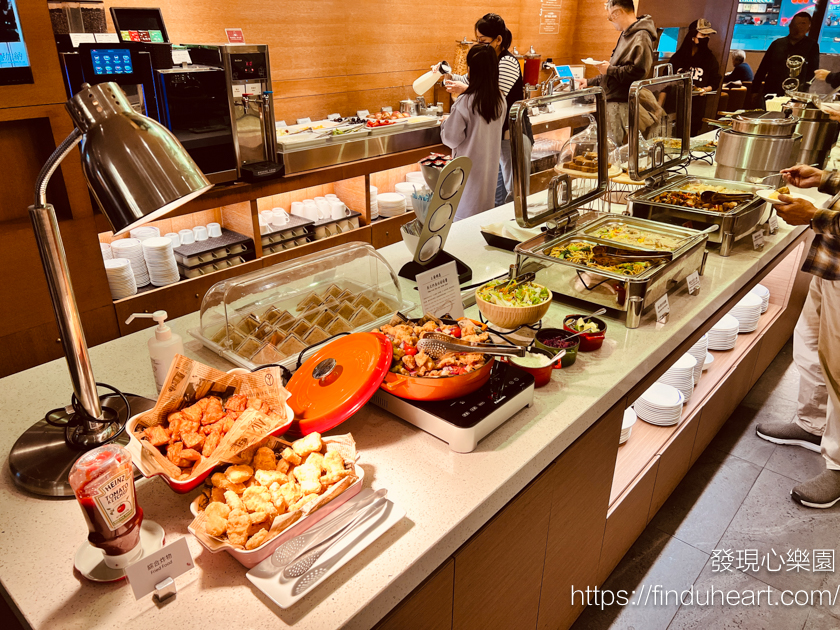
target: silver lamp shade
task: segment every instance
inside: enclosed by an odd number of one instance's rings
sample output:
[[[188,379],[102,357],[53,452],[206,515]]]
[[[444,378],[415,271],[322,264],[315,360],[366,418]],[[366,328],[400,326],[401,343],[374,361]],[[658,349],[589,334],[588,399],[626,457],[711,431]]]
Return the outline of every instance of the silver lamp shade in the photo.
[[[114,82],[85,87],[67,103],[68,110],[82,133],[81,152],[83,168],[91,190],[101,209],[109,220],[116,234],[120,234],[137,225],[163,217],[176,207],[203,193],[212,186],[172,133],[157,122],[134,111],[122,90]]]

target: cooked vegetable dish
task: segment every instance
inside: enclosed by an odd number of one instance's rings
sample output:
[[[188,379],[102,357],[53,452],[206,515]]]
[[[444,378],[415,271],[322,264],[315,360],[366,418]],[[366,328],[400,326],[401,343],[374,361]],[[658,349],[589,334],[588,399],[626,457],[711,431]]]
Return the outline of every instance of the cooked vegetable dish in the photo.
[[[481,299],[492,304],[513,307],[525,307],[538,305],[550,299],[550,293],[546,288],[531,282],[522,283],[509,288],[509,279],[502,279],[485,284],[477,292]]]
[[[592,245],[588,243],[575,241],[572,241],[565,244],[553,247],[548,254],[552,257],[569,261],[569,262],[626,276],[636,276],[652,266],[650,262],[630,262],[607,266],[596,263],[592,251]]]
[[[619,243],[624,243],[647,249],[661,251],[673,251],[683,240],[682,238],[644,230],[622,223],[617,222],[607,224],[592,232],[588,232],[591,236]]]

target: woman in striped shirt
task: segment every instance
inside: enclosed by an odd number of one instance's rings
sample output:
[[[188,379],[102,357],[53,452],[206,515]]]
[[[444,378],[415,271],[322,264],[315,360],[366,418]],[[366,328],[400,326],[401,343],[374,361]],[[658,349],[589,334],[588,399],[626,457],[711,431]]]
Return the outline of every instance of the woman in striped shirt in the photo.
[[[509,125],[509,113],[514,103],[524,98],[524,82],[518,60],[508,51],[512,41],[512,34],[498,14],[489,13],[478,20],[475,26],[475,34],[477,42],[491,46],[497,55],[499,62],[499,86],[506,100],[506,107],[501,142],[500,164],[506,195],[505,201],[510,201],[513,197],[511,149]],[[465,92],[468,86],[468,78],[460,75],[450,75],[450,80],[446,82],[447,89],[451,94],[459,95]],[[526,163],[530,164],[531,147],[533,143],[533,137],[524,137]],[[528,193],[526,177],[526,195]]]

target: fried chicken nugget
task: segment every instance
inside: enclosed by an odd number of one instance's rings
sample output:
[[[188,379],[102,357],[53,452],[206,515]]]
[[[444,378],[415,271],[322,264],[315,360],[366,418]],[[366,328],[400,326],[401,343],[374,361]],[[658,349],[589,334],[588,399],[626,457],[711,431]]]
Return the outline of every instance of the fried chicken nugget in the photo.
[[[300,485],[301,491],[304,495],[319,494],[322,492],[322,485],[320,480],[311,480],[307,479],[307,480],[301,482]]]
[[[324,455],[319,452],[313,452],[308,455],[305,460],[304,465],[313,465],[320,471],[324,471]]]
[[[323,459],[323,468],[327,474],[331,474],[345,470],[345,463],[343,458],[337,450],[330,450]]]
[[[294,469],[294,475],[298,482],[302,483],[306,481],[318,480],[321,475],[321,469],[313,464],[305,464]]]
[[[316,500],[319,495],[315,494],[309,494],[304,496],[296,502],[289,506],[289,511],[291,512],[302,509],[307,504],[311,501]]]
[[[288,447],[283,450],[281,457],[289,463],[296,466],[302,463],[302,459],[292,448]]]
[[[237,394],[232,396],[226,401],[225,406],[226,411],[236,411],[241,412],[245,410],[248,405],[248,401],[247,397],[241,394]]]
[[[170,434],[170,442],[175,442],[180,439],[181,427],[181,423],[184,415],[180,412],[173,412],[167,416],[167,422],[169,426]]]
[[[258,449],[255,454],[253,460],[253,466],[256,471],[274,471],[277,463],[276,455],[272,449],[264,446]]]
[[[217,472],[212,475],[210,480],[213,486],[220,488],[224,490],[229,490],[239,495],[243,494],[245,487],[243,484],[232,483],[222,472]]]
[[[242,496],[242,500],[247,508],[250,512],[260,511],[260,508],[266,503],[271,503],[271,495],[268,488],[259,485],[246,488]]]
[[[232,509],[246,511],[247,513],[247,508],[245,504],[242,499],[239,495],[232,491],[229,490],[224,492],[224,498],[227,505]]]
[[[182,439],[185,447],[188,449],[192,449],[198,451],[202,450],[205,440],[205,436],[198,432],[193,433],[191,432],[182,435]]]
[[[294,451],[300,458],[304,458],[308,455],[313,452],[319,451],[324,447],[319,433],[314,432],[292,443],[292,448]]]
[[[216,422],[226,415],[220,399],[216,397],[209,397],[201,400],[208,401],[204,409],[203,415],[200,422],[203,425],[211,424]]]
[[[210,492],[210,500],[213,502],[217,502],[226,503],[225,494],[226,490],[219,487],[213,486]]]
[[[218,432],[212,432],[206,438],[202,448],[202,455],[209,458],[212,454],[218,446],[221,440],[221,434]]]
[[[286,499],[280,491],[283,484],[275,481],[269,488],[273,503],[279,514],[285,513],[287,506]]]
[[[234,465],[227,468],[224,473],[228,480],[233,483],[237,483],[241,484],[244,483],[253,476],[254,472],[252,466],[244,465]]]
[[[179,466],[181,458],[181,453],[183,449],[183,443],[179,441],[173,443],[168,446],[166,457],[174,464]]]
[[[245,545],[246,550],[251,550],[255,549],[264,543],[267,539],[269,534],[269,530],[265,529],[261,529],[248,539]]]
[[[244,545],[248,538],[248,531],[251,525],[250,517],[246,511],[239,509],[234,509],[228,514],[226,531],[229,542],[235,545]]]
[[[288,473],[290,467],[290,463],[282,457],[278,459],[275,469],[277,471],[285,474],[289,474]]]
[[[282,484],[287,482],[287,475],[281,472],[273,470],[257,470],[255,473],[255,479],[261,486],[269,487],[274,483],[278,483]]]
[[[227,520],[232,509],[225,503],[221,502],[211,502],[205,509],[206,520],[205,521],[205,530],[209,536],[219,537],[223,535],[227,528]]]
[[[303,495],[298,484],[292,480],[291,480],[280,487],[279,492],[284,499],[287,506],[291,506],[300,499]]]
[[[146,428],[143,433],[145,438],[154,446],[159,447],[169,443],[170,436],[162,426],[157,425],[155,426]]]

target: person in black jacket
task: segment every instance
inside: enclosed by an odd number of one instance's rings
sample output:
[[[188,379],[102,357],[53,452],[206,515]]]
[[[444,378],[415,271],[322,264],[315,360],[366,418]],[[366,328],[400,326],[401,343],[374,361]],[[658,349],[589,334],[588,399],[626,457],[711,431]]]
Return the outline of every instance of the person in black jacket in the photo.
[[[808,83],[814,75],[815,70],[819,69],[819,44],[807,35],[811,25],[812,18],[807,12],[801,11],[795,15],[789,24],[789,35],[773,41],[767,50],[755,74],[752,90],[753,94],[763,99],[768,94],[774,94],[778,96],[785,94],[781,83],[791,75],[786,63],[791,56],[803,56],[805,62],[799,73],[798,79],[801,85]]]
[[[688,32],[680,47],[669,60],[675,72],[691,72],[692,76],[693,87],[709,91],[717,89],[721,79],[719,62],[709,48],[709,37],[716,33],[708,20],[701,18],[689,24]]]

